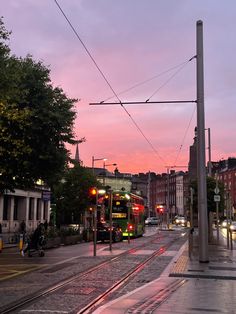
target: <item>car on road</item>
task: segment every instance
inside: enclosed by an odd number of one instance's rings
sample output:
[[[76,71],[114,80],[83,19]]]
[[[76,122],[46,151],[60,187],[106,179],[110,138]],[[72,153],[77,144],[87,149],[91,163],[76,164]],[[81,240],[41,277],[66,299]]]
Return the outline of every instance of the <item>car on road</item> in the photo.
[[[174,223],[179,226],[183,226],[186,227],[187,225],[187,219],[183,216],[176,216],[174,219]]]
[[[230,231],[232,232],[236,232],[236,221],[232,221],[229,227]]]
[[[145,225],[156,225],[160,224],[160,219],[157,217],[148,217],[145,221]]]
[[[226,219],[222,221],[221,226],[223,228],[227,228],[227,219]],[[228,225],[232,224],[231,223],[231,222],[228,218]]]
[[[111,240],[110,239],[110,223],[103,221],[101,221],[97,223],[97,241],[102,241],[102,242]],[[118,224],[113,222],[112,225],[112,241],[115,242],[121,242],[123,239],[123,235],[122,230]]]

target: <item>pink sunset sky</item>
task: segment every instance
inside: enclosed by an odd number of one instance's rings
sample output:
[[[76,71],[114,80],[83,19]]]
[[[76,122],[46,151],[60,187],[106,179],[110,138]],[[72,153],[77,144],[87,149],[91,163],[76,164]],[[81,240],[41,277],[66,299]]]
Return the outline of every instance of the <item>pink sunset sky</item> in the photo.
[[[150,100],[196,100],[196,60],[189,61],[196,53],[196,20],[203,20],[204,46],[205,121],[205,127],[211,129],[211,153],[213,161],[230,157],[236,157],[236,61],[235,57],[236,45],[236,4],[234,0],[177,0],[57,0],[61,7],[115,92],[122,101],[144,101],[153,96]],[[78,139],[85,137],[87,141],[79,145],[80,157],[85,166],[91,166],[93,158],[107,158],[106,164],[117,163],[118,171],[134,173],[152,171],[157,173],[166,172],[166,166],[187,166],[189,158],[189,146],[193,144],[194,130],[196,123],[196,105],[192,103],[184,104],[160,104],[124,105],[130,116],[120,105],[108,106],[91,106],[90,103],[99,102],[111,97],[110,101],[117,101],[108,85],[69,26],[54,0],[9,0],[1,2],[1,15],[7,29],[13,31],[9,44],[14,55],[25,57],[29,52],[35,60],[40,60],[51,69],[51,78],[54,86],[60,86],[69,97],[79,99],[76,105],[77,117],[75,123],[75,133]],[[119,92],[149,80],[125,93]],[[75,147],[69,147],[73,157],[75,153]],[[102,161],[96,161],[96,167],[102,167]],[[112,172],[115,167],[108,167]],[[208,147],[206,131],[206,148]],[[206,160],[209,153],[206,149]]]

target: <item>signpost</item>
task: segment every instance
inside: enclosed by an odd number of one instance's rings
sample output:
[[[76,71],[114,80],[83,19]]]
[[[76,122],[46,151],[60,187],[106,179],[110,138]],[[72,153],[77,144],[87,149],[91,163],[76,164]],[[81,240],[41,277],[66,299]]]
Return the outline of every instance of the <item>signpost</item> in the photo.
[[[219,209],[220,195],[218,195],[220,191],[218,187],[218,177],[216,174],[216,186],[214,190],[215,194],[214,196],[214,200],[216,203],[216,218],[217,234],[217,246],[219,243]]]

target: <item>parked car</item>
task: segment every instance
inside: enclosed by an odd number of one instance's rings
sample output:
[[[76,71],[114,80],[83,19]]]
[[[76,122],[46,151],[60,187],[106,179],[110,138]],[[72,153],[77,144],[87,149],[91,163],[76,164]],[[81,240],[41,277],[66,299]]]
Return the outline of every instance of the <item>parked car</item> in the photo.
[[[187,225],[187,219],[183,216],[177,216],[174,218],[174,222],[177,226],[178,225],[186,227]]]
[[[145,224],[148,225],[156,225],[160,224],[160,219],[157,217],[149,217],[145,220]]]
[[[231,232],[236,232],[236,221],[232,221],[229,227]]]
[[[110,224],[106,222],[98,222],[97,227],[97,241],[102,241],[102,242],[111,240],[110,239]],[[124,239],[123,238],[122,230],[117,223],[112,223],[112,241],[115,242],[120,242]]]

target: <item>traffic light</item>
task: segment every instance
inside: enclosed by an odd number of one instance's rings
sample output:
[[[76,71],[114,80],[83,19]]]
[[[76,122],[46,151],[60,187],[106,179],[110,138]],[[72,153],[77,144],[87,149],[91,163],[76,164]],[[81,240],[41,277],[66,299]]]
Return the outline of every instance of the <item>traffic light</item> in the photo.
[[[97,199],[97,188],[95,187],[93,187],[89,189],[89,197],[91,204],[92,204],[96,205]]]
[[[157,213],[162,214],[164,213],[164,206],[162,205],[157,205],[156,207]]]
[[[90,188],[90,195],[93,196],[97,194],[97,189],[95,187],[91,187],[93,188]]]

